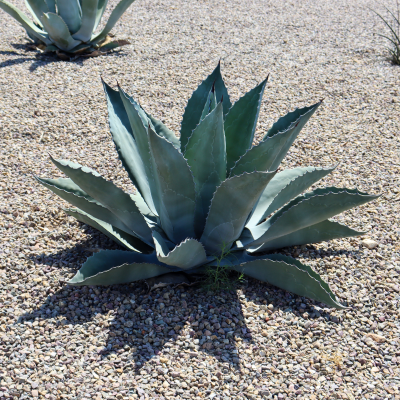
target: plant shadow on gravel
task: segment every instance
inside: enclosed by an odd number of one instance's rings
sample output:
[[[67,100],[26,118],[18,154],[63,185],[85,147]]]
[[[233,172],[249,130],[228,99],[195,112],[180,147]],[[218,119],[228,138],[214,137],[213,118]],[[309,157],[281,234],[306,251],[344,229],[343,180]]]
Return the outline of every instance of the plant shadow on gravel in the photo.
[[[10,51],[1,51],[0,55],[6,55],[21,56],[21,57],[8,60],[4,61],[0,63],[0,69],[6,67],[10,67],[17,64],[21,64],[27,62],[32,62],[29,68],[29,72],[33,72],[40,67],[42,67],[52,63],[66,62],[57,57],[56,53],[40,53],[36,50],[32,49],[29,44],[11,44],[12,47],[20,52]],[[67,61],[67,62],[82,66],[86,60],[91,57],[79,57],[74,60]],[[111,57],[109,56],[125,56],[121,49],[119,50],[115,50],[103,56]]]
[[[229,368],[240,369],[240,352],[251,345],[255,350],[264,330],[270,328],[281,330],[284,338],[285,328],[289,316],[302,326],[310,325],[323,314],[324,318],[331,319],[329,312],[323,311],[311,301],[292,294],[270,285],[247,277],[235,290],[216,292],[207,291],[202,287],[170,286],[156,289],[150,292],[143,282],[105,287],[97,286],[86,286],[78,287],[66,285],[64,280],[60,280],[58,287],[50,287],[47,292],[48,297],[38,308],[21,316],[18,322],[36,319],[54,319],[55,331],[64,325],[76,325],[95,324],[107,331],[107,337],[97,349],[95,356],[100,361],[113,355],[117,361],[138,370],[145,366],[148,361],[169,352],[174,340],[180,347],[180,352],[173,355],[176,360],[194,357],[202,358],[202,350],[214,357]],[[75,268],[93,249],[94,240],[90,239],[72,248],[48,255],[42,254],[30,258],[38,265],[44,265],[43,272],[50,275],[58,269]],[[99,233],[97,243],[104,247],[119,247]],[[246,322],[257,324],[255,332],[247,327]],[[297,338],[287,336],[285,340],[289,343]],[[303,316],[307,311],[307,322]],[[194,348],[199,345],[199,352]],[[277,347],[283,346],[277,342]]]

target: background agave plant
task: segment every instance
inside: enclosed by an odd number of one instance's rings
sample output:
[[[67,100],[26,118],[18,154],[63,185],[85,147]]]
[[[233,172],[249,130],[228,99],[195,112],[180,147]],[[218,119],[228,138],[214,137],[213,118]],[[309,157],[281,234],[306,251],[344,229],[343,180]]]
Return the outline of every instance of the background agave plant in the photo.
[[[26,0],[26,5],[34,19],[34,23],[24,13],[5,0],[0,0],[0,7],[21,24],[26,30],[28,35],[35,43],[39,49],[48,52],[56,52],[60,55],[79,55],[84,53],[95,55],[116,48],[130,42],[119,40],[113,41],[108,35],[118,20],[134,0],[121,0],[112,13],[104,28],[98,34],[94,33],[99,24],[109,0]]]
[[[36,178],[45,186],[77,208],[65,210],[68,214],[98,229],[130,251],[116,250],[102,251],[89,258],[69,283],[73,285],[104,285],[130,282],[172,272],[201,273],[207,268],[223,266],[270,283],[302,296],[306,296],[337,308],[343,307],[322,278],[308,266],[295,259],[279,254],[259,254],[277,248],[363,234],[328,219],[334,215],[377,198],[353,189],[325,188],[300,194],[333,170],[313,167],[297,168],[276,172],[283,158],[305,124],[321,103],[296,110],[279,119],[271,128],[260,143],[252,147],[256,124],[266,80],[242,97],[232,106],[218,66],[214,71],[194,92],[185,109],[179,139],[164,124],[147,113],[123,89],[114,90],[104,83],[107,98],[111,133],[121,161],[137,190],[134,194],[126,193],[91,169],[66,160],[51,160],[70,178],[52,179]]]

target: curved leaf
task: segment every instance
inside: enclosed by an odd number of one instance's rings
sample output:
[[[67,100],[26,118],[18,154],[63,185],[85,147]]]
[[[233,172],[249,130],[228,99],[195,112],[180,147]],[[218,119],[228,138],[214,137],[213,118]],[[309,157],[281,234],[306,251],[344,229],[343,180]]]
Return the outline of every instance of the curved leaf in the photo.
[[[47,33],[36,26],[25,14],[15,7],[10,3],[4,0],[0,0],[0,8],[6,12],[22,25],[29,34],[36,38],[40,40],[47,45],[49,45],[53,42],[49,38]]]
[[[202,112],[206,103],[208,96],[213,85],[215,86],[216,99],[219,100],[223,97],[223,105],[224,115],[226,115],[231,106],[229,96],[220,71],[220,62],[215,69],[199,86],[193,93],[186,106],[181,125],[181,134],[180,138],[181,142],[181,151],[183,152],[190,136],[191,136],[193,131],[199,123],[202,115]]]
[[[253,172],[230,178],[224,181],[217,189],[212,200],[204,231],[200,240],[206,249],[207,253],[213,255],[221,254],[225,250],[230,248],[232,243],[239,238],[249,215],[251,211],[265,187],[275,174],[275,172]]]
[[[264,141],[259,143],[251,148],[242,156],[237,161],[231,170],[229,176],[239,175],[245,172],[250,172],[257,171],[261,172],[271,170],[271,166],[273,165],[274,161],[292,133],[288,131],[273,136]]]
[[[50,12],[55,13],[56,13],[55,1],[57,0],[45,0],[47,5]]]
[[[301,167],[287,170],[277,173],[267,186],[260,198],[256,206],[250,219],[246,225],[251,229],[251,226],[258,224],[262,220],[294,198],[315,183],[333,171],[336,167],[326,169],[311,167]]]
[[[232,269],[249,276],[271,284],[298,295],[310,298],[323,303],[331,307],[342,309],[347,308],[339,303],[327,284],[322,279],[319,275],[308,266],[303,264],[297,260],[280,254],[274,254],[266,256],[256,257],[246,255],[242,255],[239,259],[240,263],[234,260],[229,260],[228,266]]]
[[[121,0],[112,12],[105,26],[102,31],[98,34],[92,36],[92,40],[93,44],[95,44],[99,42],[105,38],[113,28],[117,22],[130,5],[135,1],[133,0]]]
[[[150,148],[154,164],[154,168],[159,192],[160,204],[159,216],[161,221],[161,225],[164,231],[170,240],[175,243],[179,243],[189,237],[195,237],[194,228],[195,202],[195,191],[193,178],[189,166],[181,153],[169,142],[165,138],[158,136],[150,126],[148,130],[149,138]]]
[[[131,126],[123,101],[119,92],[114,90],[103,81],[104,90],[106,94],[109,118],[109,123],[110,129],[114,143],[120,159],[131,180],[145,200],[152,213],[157,214],[153,200],[147,173],[152,173],[150,160],[148,160],[149,165],[146,168],[140,154]],[[141,129],[140,124],[138,129]]]
[[[77,32],[73,34],[73,38],[79,40],[83,42],[89,42],[92,36],[94,29],[96,21],[98,4],[99,0],[80,0],[81,2],[82,15],[81,20],[81,27]]]
[[[25,0],[25,4],[28,9],[31,13],[34,19],[39,25],[41,27],[43,26],[42,25],[40,21],[41,16],[45,13],[49,12],[50,11],[48,6],[45,0]]]
[[[96,20],[95,21],[94,29],[95,31],[100,22],[105,10],[107,6],[108,0],[99,0],[97,6]]]
[[[56,0],[57,7],[58,13],[67,25],[69,30],[72,35],[79,30],[81,26],[81,8],[80,4],[78,0]]]
[[[260,108],[263,94],[268,78],[261,83],[238,100],[231,108],[226,116],[225,121],[226,148],[227,154],[227,172],[234,166],[236,162],[252,145]]]
[[[50,38],[55,45],[62,50],[68,51],[80,44],[80,42],[73,39],[66,24],[60,16],[56,14],[50,12],[41,16],[41,21]]]
[[[204,107],[200,120],[200,121],[204,119],[211,111],[213,111],[217,104],[216,94],[215,89],[215,85],[213,84],[205,104]],[[222,104],[222,99],[221,102]]]
[[[216,189],[226,177],[226,157],[225,138],[223,120],[223,112],[222,103],[219,103],[217,107],[201,121],[199,125],[196,127],[188,141],[185,151],[185,156],[192,172],[197,196],[196,201],[196,207],[195,230],[197,235],[200,236],[204,228],[206,218],[210,208],[211,200]]]
[[[153,248],[147,245],[142,241],[134,236],[131,235],[102,220],[96,218],[81,210],[77,209],[63,209],[67,214],[72,216],[81,222],[91,226],[98,230],[107,236],[112,240],[124,247],[132,251],[149,253],[149,252],[153,251]]]
[[[165,264],[178,267],[184,270],[190,269],[207,263],[207,258],[205,250],[201,243],[194,239],[187,238],[173,249],[171,252],[160,234],[156,232],[153,232],[153,236],[158,260]]]
[[[133,252],[117,250],[106,250],[95,254],[87,260],[76,274],[68,283],[72,285],[103,285],[122,284],[153,277],[174,271],[178,271],[178,269],[161,265],[157,259],[155,253],[147,255]]]
[[[272,250],[291,246],[315,243],[340,238],[359,236],[365,234],[365,232],[359,232],[337,222],[326,220],[310,226],[293,232],[270,241],[259,246],[252,246],[251,243],[246,247],[250,253]]]
[[[107,181],[94,171],[88,168],[72,162],[64,160],[55,160],[52,158],[53,163],[68,176],[82,189],[92,197],[106,207],[122,221],[127,227],[131,229],[134,234],[146,243],[152,245],[152,240],[151,231],[135,203],[127,193],[117,187],[111,182]]]
[[[276,170],[286,155],[289,149],[306,123],[314,113],[319,106],[322,102],[322,101],[309,107],[305,107],[294,111],[289,113],[285,116],[280,118],[271,128],[264,137],[263,140],[273,136],[281,132],[289,130],[291,131],[291,135],[284,146],[282,148],[279,154],[278,154],[270,168],[272,170]]]
[[[365,194],[356,190],[332,188],[316,189],[316,190],[297,197],[281,209],[265,222],[252,228],[252,234],[255,239],[252,247],[259,246],[267,242],[323,221],[331,217],[344,211],[366,203],[373,200],[379,196]]]

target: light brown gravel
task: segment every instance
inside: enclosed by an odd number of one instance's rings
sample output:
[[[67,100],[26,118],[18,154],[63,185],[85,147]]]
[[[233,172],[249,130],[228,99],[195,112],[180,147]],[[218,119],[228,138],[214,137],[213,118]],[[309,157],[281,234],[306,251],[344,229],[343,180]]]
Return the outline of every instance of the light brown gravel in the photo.
[[[218,1],[136,0],[114,31],[118,38],[132,41],[119,54],[67,63],[26,51],[24,31],[1,11],[0,85],[0,175],[1,284],[0,289],[0,399],[307,399],[400,399],[399,301],[400,247],[399,203],[400,149],[400,70],[386,61],[382,41],[371,34],[382,26],[367,6],[382,11],[382,4],[372,1]],[[196,289],[161,289],[146,296],[144,284],[102,288],[72,288],[64,284],[95,247],[113,246],[103,236],[65,216],[60,209],[64,203],[34,181],[32,175],[60,176],[48,160],[48,153],[89,165],[124,188],[130,189],[110,139],[100,75],[113,85],[118,80],[145,108],[177,131],[186,102],[194,89],[220,60],[233,101],[270,75],[258,127],[259,138],[274,120],[288,111],[325,98],[324,103],[290,151],[284,166],[313,165],[323,166],[341,164],[322,184],[358,188],[383,195],[372,203],[342,215],[337,219],[369,234],[361,238],[337,240],[286,251],[311,264],[325,278],[349,309],[339,312],[251,279],[232,293],[208,294]],[[362,245],[364,239],[374,240],[378,245],[372,249]],[[22,0],[13,2],[24,8]]]

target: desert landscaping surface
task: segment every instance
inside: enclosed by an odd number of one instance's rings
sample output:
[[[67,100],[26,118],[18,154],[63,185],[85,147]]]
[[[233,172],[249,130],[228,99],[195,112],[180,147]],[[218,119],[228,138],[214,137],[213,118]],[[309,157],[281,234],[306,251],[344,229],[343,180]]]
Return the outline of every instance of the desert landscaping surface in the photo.
[[[400,399],[400,137],[400,68],[387,61],[383,39],[372,34],[383,30],[383,25],[369,8],[384,12],[381,2],[357,0],[303,1],[230,0],[222,1],[136,0],[112,31],[118,39],[128,39],[132,44],[110,55],[67,62],[28,49],[25,31],[0,9],[0,143],[0,399],[313,399]],[[339,311],[249,278],[230,291],[208,292],[200,286],[159,288],[149,292],[144,282],[107,287],[73,287],[65,284],[96,249],[117,248],[107,237],[68,216],[61,210],[68,205],[36,182],[33,175],[44,177],[62,176],[49,160],[49,154],[91,167],[126,190],[133,190],[119,160],[109,133],[106,105],[100,77],[113,86],[118,83],[154,116],[178,133],[184,108],[192,92],[219,62],[233,102],[269,75],[257,129],[257,140],[263,136],[274,121],[291,110],[325,99],[290,150],[281,167],[338,165],[336,169],[320,186],[350,187],[381,195],[376,201],[340,215],[337,220],[366,233],[364,236],[281,250],[311,265],[324,278],[347,309]],[[23,0],[11,2],[25,11]],[[108,13],[117,3],[111,0]]]

